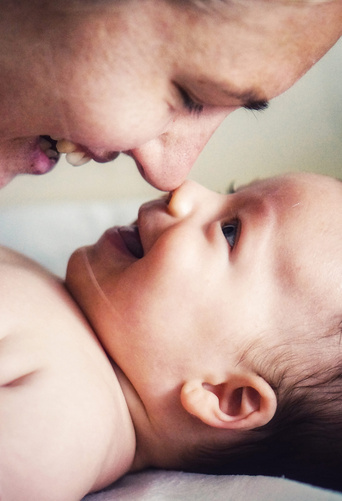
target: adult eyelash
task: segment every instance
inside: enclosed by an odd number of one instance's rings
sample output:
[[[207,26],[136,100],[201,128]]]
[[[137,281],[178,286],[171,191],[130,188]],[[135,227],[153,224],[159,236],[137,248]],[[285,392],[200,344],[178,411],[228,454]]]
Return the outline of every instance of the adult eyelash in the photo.
[[[257,111],[261,111],[266,110],[269,106],[269,102],[265,100],[260,100],[262,101],[250,101],[246,103],[243,107],[244,109]]]
[[[204,107],[203,104],[197,103],[192,99],[186,90],[181,87],[177,86],[178,90],[180,94],[185,108],[191,113],[199,115],[203,110]]]

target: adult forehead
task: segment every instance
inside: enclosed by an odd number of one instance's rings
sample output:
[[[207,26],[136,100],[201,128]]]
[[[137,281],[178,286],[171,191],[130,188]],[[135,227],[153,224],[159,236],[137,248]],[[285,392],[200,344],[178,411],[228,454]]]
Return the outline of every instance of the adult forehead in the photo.
[[[227,26],[234,37],[240,32],[244,38],[248,37],[246,32],[250,31],[253,37],[257,32],[261,38],[267,39],[271,33],[279,36],[273,42],[283,46],[298,43],[309,34],[314,35],[314,45],[319,41],[338,39],[342,34],[342,0],[162,0],[151,0],[161,13],[160,5],[177,7],[180,11],[174,10],[175,15],[183,10],[183,16],[177,16],[177,25],[181,25],[184,20],[195,30],[197,25],[202,32],[212,34],[212,40],[219,38],[225,31],[223,27]],[[295,39],[283,37],[285,31],[295,35]],[[322,23],[325,19],[331,21],[327,25]],[[173,11],[169,11],[171,20]],[[217,30],[212,30],[213,25]],[[229,48],[223,47],[225,51]]]
[[[132,8],[133,3],[140,7],[148,9],[152,6],[157,10],[161,11],[168,6],[176,7],[184,11],[194,11],[205,14],[216,14],[220,17],[230,19],[234,13],[248,14],[251,10],[263,8],[269,10],[271,9],[288,8],[296,9],[297,13],[302,9],[316,9],[321,9],[333,11],[340,8],[341,4],[341,0],[60,0],[57,2],[54,0],[34,0],[29,5],[30,9],[51,7],[53,9],[65,12],[75,10],[84,11],[98,10],[112,8]],[[17,4],[18,8],[27,6],[26,0],[18,0]],[[3,0],[3,3],[12,4],[11,0]]]
[[[65,33],[62,38],[66,45],[73,41],[68,53],[76,54],[81,46],[70,33],[78,33],[86,39],[101,41],[101,46],[93,44],[100,56],[108,59],[115,53],[116,62],[125,61],[126,66],[138,65],[137,61],[150,72],[162,73],[168,79],[184,85],[200,102],[221,106],[243,106],[249,101],[265,101],[279,94],[288,88],[318,60],[332,46],[342,33],[342,1],[286,0],[58,0],[37,0],[29,3],[19,0],[28,12],[38,7],[37,19],[41,27],[41,16],[47,17],[46,11],[52,14],[43,32],[49,37],[49,31]],[[114,73],[118,65],[111,64],[105,67]],[[94,54],[90,54],[89,65],[94,63]]]
[[[208,81],[212,92],[213,81],[217,90],[222,89],[223,93],[252,95],[252,100],[266,100],[276,96],[288,88],[299,78],[319,59],[323,56],[342,34],[342,0],[328,2],[311,0],[153,0],[149,3],[157,9],[158,14],[155,18],[156,25],[167,33],[167,28],[171,29],[172,34],[167,41],[171,53],[176,47],[180,70],[180,74],[184,72],[184,55],[188,57],[188,72],[191,79],[196,71],[197,82],[205,87]],[[168,14],[163,20],[163,5]],[[153,7],[150,11],[153,16]]]

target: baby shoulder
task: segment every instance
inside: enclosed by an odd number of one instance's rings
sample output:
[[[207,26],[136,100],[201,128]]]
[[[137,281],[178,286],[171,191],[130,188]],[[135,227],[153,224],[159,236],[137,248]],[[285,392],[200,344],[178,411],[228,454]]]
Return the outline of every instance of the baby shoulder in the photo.
[[[23,256],[0,248],[0,497],[1,501],[20,499],[39,501],[64,501],[81,499],[86,493],[96,488],[101,488],[110,483],[127,470],[129,461],[122,466],[123,458],[128,456],[131,461],[131,450],[126,454],[128,440],[122,440],[124,425],[130,429],[125,435],[134,445],[134,432],[118,380],[112,366],[89,325],[59,280]]]
[[[40,365],[38,357],[34,355],[35,352],[40,353],[37,349],[37,336],[39,336],[39,330],[35,329],[35,321],[36,312],[34,306],[37,282],[36,271],[33,264],[23,256],[6,248],[0,247],[0,386],[6,386],[39,370]]]

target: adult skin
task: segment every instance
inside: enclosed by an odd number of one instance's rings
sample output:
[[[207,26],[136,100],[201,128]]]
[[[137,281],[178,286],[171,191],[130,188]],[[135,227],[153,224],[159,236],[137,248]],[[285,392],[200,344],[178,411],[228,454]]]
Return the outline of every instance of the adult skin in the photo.
[[[72,163],[81,163],[88,157],[103,162],[115,159],[121,151],[133,157],[142,176],[158,189],[172,190],[183,181],[209,138],[225,117],[239,107],[262,109],[267,101],[286,90],[326,53],[342,34],[342,0],[324,1],[237,0],[192,2],[165,0],[102,0],[20,1],[0,0],[0,106],[1,112],[0,135],[0,185],[4,185],[19,173],[44,174],[54,167],[58,157],[54,144],[41,142],[41,135],[61,140],[61,151],[77,150]]]

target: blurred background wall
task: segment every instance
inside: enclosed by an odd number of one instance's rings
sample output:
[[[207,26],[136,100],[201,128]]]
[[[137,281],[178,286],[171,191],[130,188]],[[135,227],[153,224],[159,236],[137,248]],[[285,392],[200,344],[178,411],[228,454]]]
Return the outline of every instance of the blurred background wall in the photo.
[[[211,139],[193,168],[190,177],[212,189],[223,192],[232,180],[238,185],[259,177],[263,177],[289,171],[307,170],[342,177],[342,38],[334,48],[293,87],[281,96],[271,101],[270,109],[262,112],[239,110],[230,115]],[[39,177],[29,176],[18,177],[0,192],[0,205],[16,205],[62,199],[67,200],[125,199],[130,197],[147,198],[154,196],[159,193],[144,182],[138,173],[132,160],[122,156],[114,162],[103,165],[92,162],[82,167],[71,167],[62,159],[54,170],[48,175]]]

